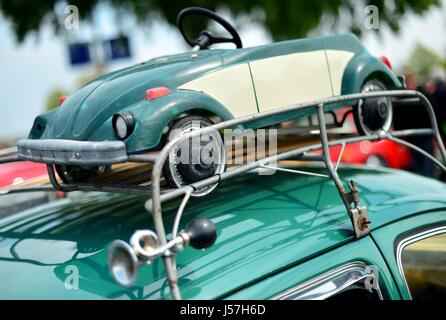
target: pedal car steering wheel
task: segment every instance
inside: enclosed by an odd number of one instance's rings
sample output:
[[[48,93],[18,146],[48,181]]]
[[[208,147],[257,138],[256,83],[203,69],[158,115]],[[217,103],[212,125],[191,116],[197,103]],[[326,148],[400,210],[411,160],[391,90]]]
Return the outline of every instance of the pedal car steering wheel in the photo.
[[[191,7],[183,10],[179,13],[177,20],[177,25],[180,31],[187,43],[188,43],[193,47],[199,49],[197,50],[206,49],[213,44],[222,43],[234,43],[238,49],[243,47],[241,39],[239,35],[233,26],[229,22],[210,10],[198,7]],[[222,37],[216,37],[212,35],[209,31],[202,31],[199,35],[195,40],[191,40],[186,34],[184,28],[184,23],[185,19],[192,15],[197,15],[206,17],[216,22],[220,25],[227,31],[228,31],[232,38]]]

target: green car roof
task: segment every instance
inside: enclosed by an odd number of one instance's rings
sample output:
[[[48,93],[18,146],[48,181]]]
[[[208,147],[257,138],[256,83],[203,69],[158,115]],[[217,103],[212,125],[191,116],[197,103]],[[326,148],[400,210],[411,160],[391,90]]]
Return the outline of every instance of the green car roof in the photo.
[[[271,176],[261,176],[251,173],[223,182],[216,192],[207,198],[192,201],[188,204],[182,221],[185,223],[195,216],[208,217],[217,225],[218,235],[216,244],[205,252],[187,248],[177,256],[179,280],[183,299],[202,299],[223,298],[265,278],[348,242],[354,241],[352,227],[332,180],[277,172]],[[73,197],[49,204],[0,220],[0,299],[100,299],[104,298],[143,299],[171,298],[161,259],[141,269],[136,286],[129,289],[118,286],[111,278],[107,264],[107,246],[114,239],[127,240],[136,229],[153,228],[150,214],[144,208],[145,197],[99,193]],[[387,169],[366,169],[358,167],[347,167],[339,170],[344,182],[353,179],[359,183],[361,203],[368,206],[373,230],[403,218],[423,212],[446,207],[445,191],[446,185],[440,182],[408,173]],[[170,227],[179,202],[164,204],[166,226]],[[66,289],[67,280],[74,267],[79,273],[79,289]],[[313,168],[317,173],[323,169]]]

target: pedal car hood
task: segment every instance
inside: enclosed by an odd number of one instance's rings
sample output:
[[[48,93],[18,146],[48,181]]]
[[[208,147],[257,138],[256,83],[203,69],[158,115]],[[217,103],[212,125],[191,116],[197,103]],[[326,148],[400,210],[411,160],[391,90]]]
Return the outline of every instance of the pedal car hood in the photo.
[[[259,176],[254,173],[238,177],[221,185],[216,192],[206,199],[189,203],[183,217],[181,228],[195,216],[210,218],[215,223],[218,235],[215,245],[203,252],[189,247],[177,256],[179,282],[183,299],[205,299],[222,298],[308,259],[353,240],[352,227],[332,180],[292,175],[278,171],[274,176]],[[122,288],[111,279],[107,264],[107,248],[110,242],[118,238],[127,241],[135,230],[153,229],[151,217],[143,207],[147,197],[102,194],[88,194],[39,207],[0,220],[0,299],[103,299],[107,298],[142,299],[170,298],[162,261],[158,259],[140,270],[136,286],[132,288]],[[443,195],[446,189],[443,183],[411,174],[390,170],[376,170],[353,168],[342,168],[340,174],[346,182],[352,179],[359,183],[362,203],[367,204],[374,231],[381,226],[423,211],[444,208],[446,203]],[[170,230],[179,202],[163,204],[166,227]],[[270,298],[274,293],[267,292],[252,299]],[[312,169],[316,172],[326,172],[321,169]]]
[[[109,121],[111,130],[111,117],[124,108],[143,100],[147,89],[163,86],[173,90],[181,84],[197,76],[202,73],[221,65],[221,59],[219,53],[201,52],[197,57],[191,58],[191,53],[187,53],[157,58],[144,63],[108,74],[91,82],[67,98],[57,110],[52,122],[52,134],[46,138],[81,140],[87,140],[100,126]]]

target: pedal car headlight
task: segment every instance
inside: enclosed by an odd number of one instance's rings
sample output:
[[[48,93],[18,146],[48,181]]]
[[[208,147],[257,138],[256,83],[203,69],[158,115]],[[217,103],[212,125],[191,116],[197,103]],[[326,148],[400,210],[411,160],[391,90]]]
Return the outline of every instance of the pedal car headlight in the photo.
[[[130,112],[122,112],[124,113],[119,113],[114,115],[112,120],[113,128],[115,132],[115,133],[120,140],[124,140],[130,136],[130,135],[133,131],[135,122],[133,116]]]

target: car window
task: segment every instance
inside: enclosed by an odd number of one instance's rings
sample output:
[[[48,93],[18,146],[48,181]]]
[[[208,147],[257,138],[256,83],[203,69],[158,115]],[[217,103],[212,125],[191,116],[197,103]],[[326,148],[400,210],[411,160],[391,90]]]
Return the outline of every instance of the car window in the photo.
[[[370,290],[370,291],[364,288],[358,287],[352,287],[347,290],[326,299],[326,300],[338,302],[352,302],[359,301],[357,302],[364,301],[377,301],[381,300],[381,298],[376,290]]]
[[[376,276],[375,271],[362,262],[355,262],[343,266],[320,276],[296,287],[274,298],[278,300],[325,300],[346,301],[354,299],[356,301],[362,301],[381,300],[382,296]]]
[[[401,263],[406,281],[413,299],[418,300],[442,300],[446,299],[446,233],[442,233],[426,237],[412,242],[403,248],[401,254]]]

